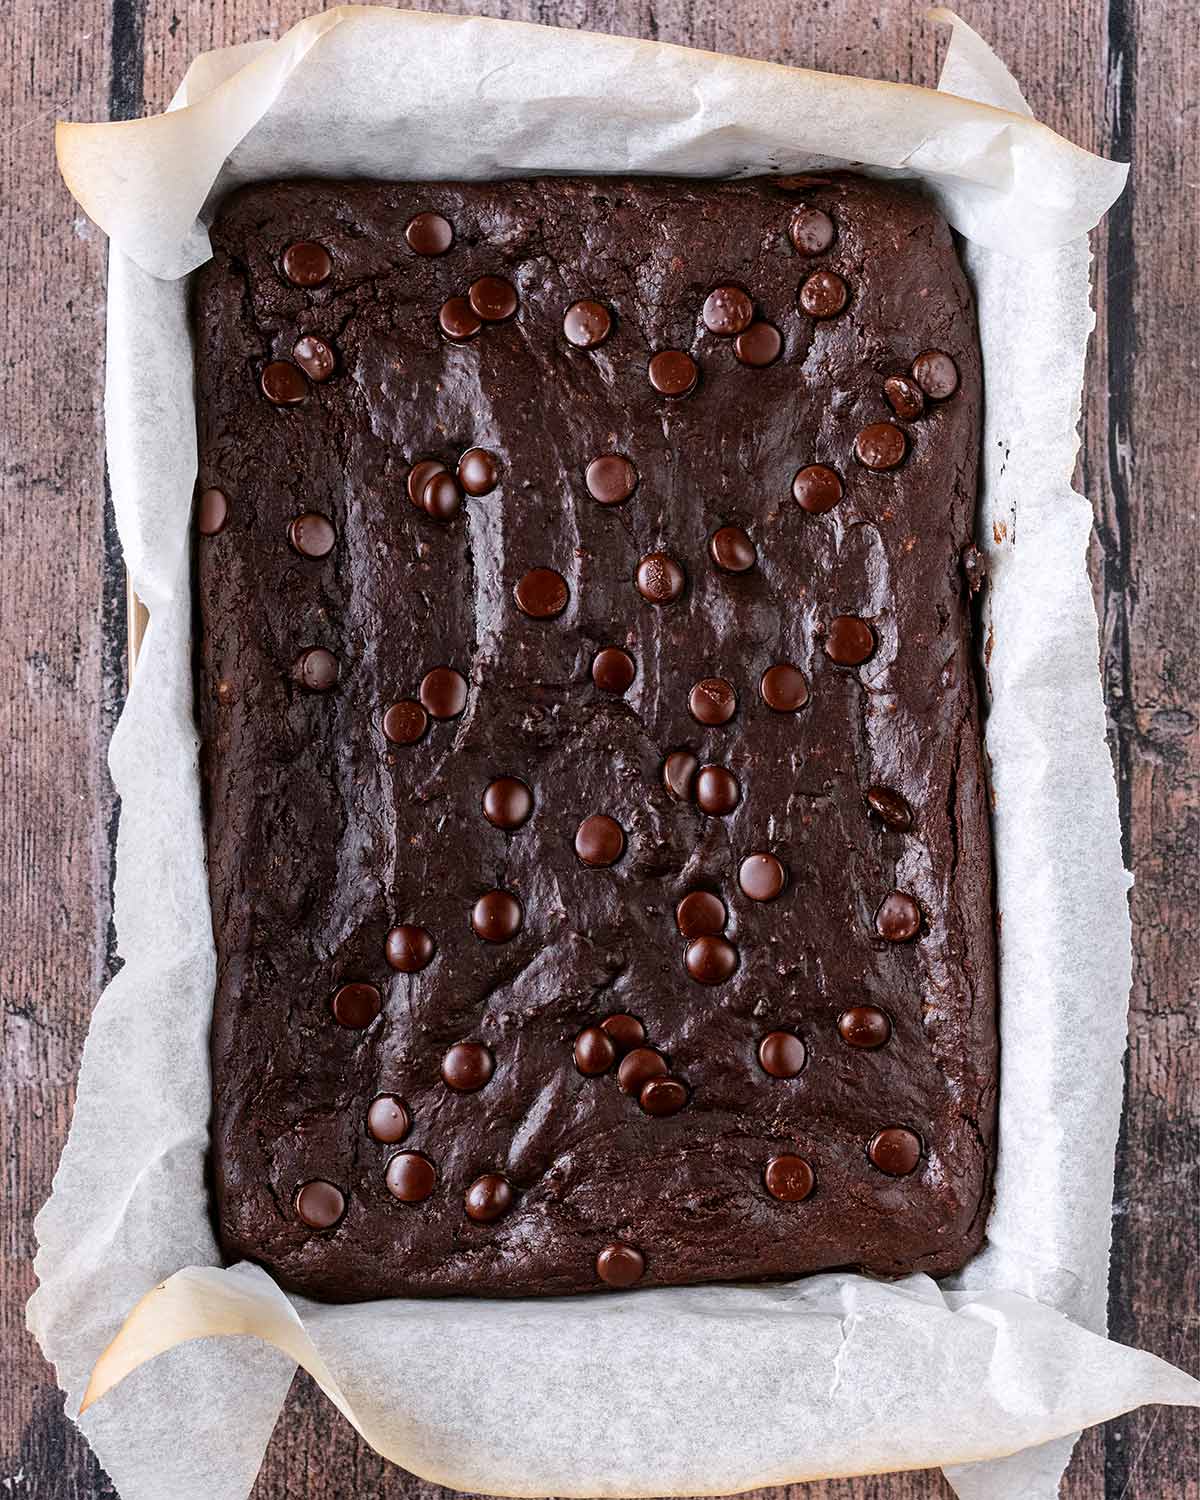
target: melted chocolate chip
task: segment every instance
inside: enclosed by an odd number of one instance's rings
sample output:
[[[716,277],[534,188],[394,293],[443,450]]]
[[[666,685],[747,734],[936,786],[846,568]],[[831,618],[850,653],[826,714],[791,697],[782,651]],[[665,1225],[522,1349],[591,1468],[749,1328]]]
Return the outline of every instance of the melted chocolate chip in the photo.
[[[707,726],[718,726],[726,723],[735,715],[737,704],[737,695],[732,685],[725,679],[713,677],[701,679],[693,687],[689,695],[689,712],[698,722]]]
[[[299,338],[293,347],[293,359],[312,381],[320,383],[328,379],[334,372],[336,365],[336,356],[331,346],[316,335],[306,335]]]
[[[440,309],[438,319],[440,329],[445,337],[454,342],[465,342],[476,336],[482,327],[482,321],[466,297],[454,296],[447,300]]]
[[[861,1049],[875,1049],[885,1044],[891,1036],[891,1023],[885,1012],[876,1006],[862,1005],[848,1008],[838,1017],[837,1028],[841,1039],[849,1046]]]
[[[325,692],[331,690],[338,682],[340,670],[336,657],[327,649],[320,647],[311,647],[302,652],[297,658],[293,667],[293,675],[302,687],[314,692]]]
[[[606,454],[591,460],[585,472],[585,482],[591,496],[600,503],[606,505],[615,505],[627,500],[633,493],[638,481],[637,471],[629,459],[619,454]]]
[[[593,684],[601,691],[616,695],[624,694],[633,683],[636,673],[636,665],[630,654],[618,648],[610,647],[600,651],[593,660],[591,670]]]
[[[623,1057],[618,1070],[618,1085],[622,1092],[628,1095],[638,1096],[647,1081],[655,1076],[665,1076],[668,1071],[667,1065],[661,1054],[651,1048],[642,1046],[633,1048]]]
[[[717,985],[729,979],[737,967],[737,950],[727,939],[713,935],[705,935],[690,941],[685,952],[685,966],[692,979],[707,985]]]
[[[794,477],[792,487],[793,498],[809,514],[823,514],[834,508],[843,497],[844,489],[841,479],[835,470],[823,465],[813,464],[799,470]]]
[[[734,286],[721,286],[714,289],[705,300],[702,311],[703,322],[710,332],[722,337],[732,337],[744,331],[751,323],[753,316],[753,305],[751,299],[741,288]]]
[[[381,1009],[381,997],[377,988],[369,983],[353,982],[341,986],[335,993],[332,1000],[332,1011],[337,1022],[348,1029],[364,1029],[374,1021]]]
[[[680,1112],[688,1103],[688,1091],[686,1085],[679,1079],[669,1076],[650,1078],[642,1087],[638,1096],[640,1106],[646,1114],[656,1117],[666,1117]]]
[[[223,530],[229,518],[229,506],[227,498],[221,490],[216,488],[208,488],[201,492],[196,505],[195,520],[196,529],[202,536],[214,536]]]
[[[308,385],[302,372],[297,366],[287,361],[269,362],[261,372],[261,386],[263,393],[271,403],[281,406],[296,405],[304,400],[308,392]]]
[[[922,1141],[916,1133],[905,1127],[888,1127],[877,1131],[868,1144],[867,1151],[868,1158],[877,1169],[891,1176],[899,1177],[909,1175],[919,1164],[922,1151]]]
[[[804,1158],[789,1154],[781,1154],[770,1158],[764,1172],[764,1183],[770,1195],[781,1202],[794,1203],[801,1202],[808,1198],[813,1190],[815,1179],[811,1166]]]
[[[569,599],[569,589],[566,581],[560,573],[548,568],[540,567],[528,571],[514,588],[514,596],[519,609],[530,618],[545,619],[556,617],[565,609]]]
[[[412,503],[420,509],[424,508],[423,499],[426,486],[435,475],[446,471],[446,465],[435,459],[422,459],[414,464],[407,477],[407,492]]]
[[[494,454],[482,448],[472,448],[462,454],[457,469],[458,483],[467,494],[477,498],[493,492],[499,483],[499,462]]]
[[[885,897],[875,915],[875,927],[879,936],[890,942],[905,942],[915,937],[919,931],[921,918],[919,906],[912,896],[905,892],[894,890]]]
[[[896,375],[887,378],[884,382],[883,389],[885,397],[895,414],[903,420],[915,420],[922,415],[924,408],[924,398],[920,387],[913,381],[904,376]]]
[[[603,1031],[610,1037],[617,1049],[618,1054],[623,1054],[643,1043],[646,1035],[645,1028],[637,1018],[626,1013],[614,1013],[605,1018],[601,1025]]]
[[[864,427],[855,438],[854,448],[857,459],[867,468],[874,471],[886,471],[896,468],[904,459],[907,449],[907,442],[903,430],[891,422],[878,422]]]
[[[430,963],[435,950],[433,938],[425,928],[415,925],[405,924],[390,928],[385,940],[385,956],[390,966],[398,972],[411,973],[420,971]]]
[[[623,1243],[613,1243],[604,1247],[596,1257],[595,1267],[598,1278],[611,1287],[622,1289],[633,1285],[644,1275],[645,1263],[642,1253],[634,1247]]]
[[[462,495],[455,478],[447,471],[443,470],[434,473],[426,482],[422,495],[422,506],[428,515],[439,522],[448,522],[458,514],[462,507]]]
[[[345,1210],[345,1199],[341,1190],[333,1184],[315,1178],[301,1185],[296,1192],[294,1203],[296,1215],[309,1227],[318,1230],[323,1230],[333,1227],[341,1218]]]
[[[698,382],[699,372],[694,360],[686,353],[677,349],[658,352],[649,360],[648,377],[653,388],[661,394],[671,397],[681,397],[691,392]]]
[[[871,786],[866,791],[863,797],[871,810],[887,827],[903,831],[910,828],[912,823],[912,813],[908,804],[901,795],[882,786]]]
[[[753,901],[764,902],[776,899],[782,892],[786,884],[786,871],[778,859],[770,853],[756,853],[748,856],[741,862],[738,874],[738,883],[744,894]]]
[[[767,706],[775,712],[796,712],[808,702],[809,692],[807,680],[799,669],[787,663],[777,663],[764,672],[760,682],[760,694]]]
[[[487,786],[482,801],[484,815],[495,827],[508,831],[521,826],[531,815],[534,803],[533,795],[530,789],[523,781],[511,776],[504,776],[494,780]]]
[[[515,1194],[509,1181],[499,1173],[488,1173],[476,1179],[467,1190],[464,1197],[464,1206],[466,1214],[473,1222],[492,1223],[509,1211],[515,1201]]]
[[[443,720],[455,718],[463,713],[467,704],[468,688],[467,680],[457,671],[447,666],[439,666],[427,673],[420,684],[419,693],[421,704],[433,718]]]
[[[713,765],[706,765],[700,769],[695,782],[695,800],[702,811],[710,815],[721,816],[728,815],[737,807],[741,794],[739,784],[733,774],[724,767]]]
[[[523,912],[519,900],[509,892],[501,889],[495,889],[480,897],[472,908],[471,925],[477,936],[486,941],[496,943],[508,942],[519,932],[523,924]]]
[[[832,318],[843,310],[848,300],[848,292],[845,282],[834,272],[823,270],[813,273],[801,286],[798,297],[799,304],[803,311],[816,319]]]
[[[609,336],[612,330],[612,317],[607,308],[597,301],[585,299],[571,305],[564,314],[563,327],[564,336],[575,348],[592,349],[603,343]]]
[[[311,559],[321,559],[333,550],[336,539],[335,527],[326,516],[316,512],[309,512],[296,517],[290,524],[288,534],[290,544],[297,553]]]
[[[385,1171],[385,1182],[389,1192],[398,1200],[405,1203],[418,1203],[427,1200],[435,1189],[437,1178],[436,1170],[429,1158],[418,1152],[396,1153],[389,1161]]]
[[[487,1084],[494,1072],[494,1059],[490,1049],[481,1043],[466,1041],[454,1044],[446,1053],[441,1063],[441,1075],[447,1086],[459,1093],[476,1092]]]
[[[612,1037],[600,1026],[588,1026],[577,1035],[574,1045],[574,1059],[577,1070],[585,1076],[598,1076],[608,1071],[617,1057],[617,1047]]]
[[[779,1030],[769,1033],[761,1039],[758,1050],[759,1064],[767,1074],[774,1078],[789,1079],[796,1077],[803,1070],[807,1057],[806,1048],[801,1039],[792,1032]]]
[[[679,931],[684,938],[691,939],[703,936],[715,936],[723,932],[727,918],[725,903],[715,893],[696,889],[683,897],[676,907],[676,920]]]
[[[662,771],[663,784],[670,795],[677,801],[690,802],[693,797],[696,778],[699,767],[698,758],[688,750],[678,750],[670,753],[665,760]]]
[[[719,529],[709,538],[709,551],[714,564],[724,572],[736,574],[745,572],[752,568],[757,560],[757,552],[753,541],[742,527],[730,525]]]
[[[382,1095],[375,1098],[369,1107],[367,1115],[367,1129],[372,1138],[381,1143],[396,1144],[405,1138],[411,1126],[411,1117],[405,1102],[396,1095]]]
[[[411,745],[420,740],[428,729],[428,716],[423,706],[414,700],[405,699],[392,704],[385,712],[382,722],[383,733],[391,743],[399,745]]]
[[[938,350],[930,350],[919,355],[912,365],[912,376],[926,396],[933,400],[944,400],[950,397],[958,387],[959,375],[955,361],[948,355]]]
[[[685,577],[682,567],[675,559],[665,552],[654,552],[643,557],[637,567],[635,579],[638,592],[650,603],[661,604],[672,602],[681,596],[685,583]]]
[[[469,287],[468,300],[473,311],[485,322],[497,322],[506,320],[514,315],[518,306],[518,293],[511,283],[502,278],[488,275],[478,279]]]
[[[793,245],[798,253],[810,257],[825,253],[832,246],[835,236],[835,226],[829,215],[817,208],[802,204],[794,211],[789,226],[789,234]]]
[[[782,337],[778,329],[771,323],[760,320],[753,323],[736,338],[734,345],[735,357],[744,365],[754,368],[763,368],[773,363],[779,356],[782,350]]]
[[[319,286],[331,275],[333,267],[332,260],[325,247],[314,242],[297,242],[287,247],[282,258],[282,267],[285,277],[296,285],[308,288]]]
[[[842,615],[830,620],[825,643],[826,654],[837,664],[845,666],[861,665],[872,655],[876,646],[874,632],[869,624],[856,616]]]
[[[414,216],[405,227],[405,238],[410,248],[417,254],[424,256],[439,256],[449,250],[453,241],[453,228],[450,222],[441,215],[431,211],[424,211]]]
[[[576,831],[574,845],[577,856],[586,865],[596,868],[611,866],[620,858],[625,846],[625,835],[620,825],[612,817],[602,814],[593,814],[583,820]]]

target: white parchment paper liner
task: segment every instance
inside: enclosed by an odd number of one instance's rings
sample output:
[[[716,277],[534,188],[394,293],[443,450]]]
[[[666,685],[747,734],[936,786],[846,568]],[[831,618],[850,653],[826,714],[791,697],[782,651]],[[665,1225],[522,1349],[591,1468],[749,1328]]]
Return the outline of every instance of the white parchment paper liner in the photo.
[[[59,127],[62,170],[78,199],[111,236],[106,422],[112,490],[125,557],[152,619],[110,760],[122,801],[115,912],[124,967],[98,1002],[83,1055],[75,1118],[50,1199],[37,1220],[39,1286],[28,1319],[76,1410],[95,1366],[82,1427],[126,1500],[243,1500],[298,1361],[379,1451],[423,1476],[477,1492],[558,1496],[704,1494],[839,1474],[944,1464],[962,1497],[1051,1497],[1076,1430],[1144,1402],[1200,1403],[1200,1385],[1157,1359],[1103,1339],[1113,1155],[1120,1109],[1130,948],[1116,800],[1105,740],[1095,621],[1084,561],[1092,509],[1070,487],[1089,314],[1087,233],[1122,187],[1124,169],[1079,151],[1031,119],[1013,80],[977,36],[958,22],[939,92],[823,75],[624,39],[481,20],[345,7],[309,19],[280,39],[199,57],[165,117],[122,124]],[[207,1041],[214,971],[192,715],[188,535],[196,449],[184,275],[208,256],[203,206],[234,183],[297,172],[427,179],[586,171],[740,175],[838,165],[922,179],[962,234],[981,313],[987,393],[980,537],[990,562],[991,711],[986,733],[995,776],[1002,1010],[1001,1156],[988,1247],[952,1284],[823,1274],[788,1286],[679,1289],[555,1301],[393,1301],[333,1308],[286,1296],[256,1267],[219,1268],[203,1175],[209,1102]]]

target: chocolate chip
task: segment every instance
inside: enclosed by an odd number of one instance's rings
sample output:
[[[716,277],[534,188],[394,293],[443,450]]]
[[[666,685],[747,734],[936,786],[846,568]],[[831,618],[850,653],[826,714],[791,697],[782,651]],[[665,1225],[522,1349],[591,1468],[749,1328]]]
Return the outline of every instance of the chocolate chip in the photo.
[[[424,211],[414,216],[406,226],[405,237],[410,248],[417,254],[424,256],[438,256],[449,250],[453,241],[453,228],[450,222],[441,215],[431,211]]]
[[[439,666],[427,673],[420,684],[419,695],[422,705],[433,718],[443,720],[455,718],[462,714],[467,703],[468,689],[467,680],[457,671],[447,666]]]
[[[478,334],[482,326],[482,321],[465,296],[455,296],[448,299],[441,307],[438,319],[440,328],[445,337],[454,342],[465,342]]]
[[[369,983],[353,982],[341,986],[334,995],[332,1001],[332,1010],[335,1018],[340,1025],[352,1029],[364,1029],[374,1021],[381,1009],[381,997],[377,988]]]
[[[911,374],[926,396],[933,400],[944,400],[951,396],[958,387],[959,375],[955,361],[948,355],[938,350],[930,350],[919,355],[912,365]]]
[[[844,490],[841,478],[835,470],[824,465],[814,464],[800,469],[794,477],[792,487],[793,498],[809,514],[823,514],[831,510],[843,498]]]
[[[700,769],[695,781],[695,800],[702,811],[710,815],[723,816],[733,812],[740,799],[740,787],[735,777],[726,768],[714,765],[706,765]]]
[[[610,1037],[617,1049],[618,1054],[622,1054],[644,1043],[646,1034],[644,1026],[637,1018],[626,1013],[615,1013],[608,1016],[601,1024],[602,1030]]]
[[[766,1034],[759,1043],[758,1053],[760,1065],[767,1074],[775,1078],[788,1079],[796,1077],[804,1068],[807,1056],[806,1048],[801,1039],[792,1032],[779,1030]]]
[[[601,504],[612,505],[621,503],[630,497],[637,485],[638,477],[635,467],[629,459],[619,454],[606,454],[591,460],[585,472],[585,482],[591,496]]]
[[[303,374],[297,366],[287,361],[272,361],[265,366],[261,375],[261,388],[267,399],[275,405],[288,406],[303,402],[308,392],[308,385]]]
[[[678,750],[670,753],[665,760],[662,771],[663,784],[670,795],[677,801],[689,802],[693,799],[695,781],[699,767],[698,758],[688,750]]]
[[[502,322],[514,315],[518,306],[518,293],[511,283],[502,278],[488,275],[478,279],[469,287],[468,298],[471,308],[485,322]]]
[[[433,519],[443,522],[449,522],[462,508],[462,496],[456,480],[448,471],[442,470],[433,474],[427,481],[422,494],[422,507]]]
[[[422,738],[428,727],[428,716],[423,706],[414,700],[405,699],[392,704],[385,712],[382,722],[383,733],[390,742],[401,745],[414,744]]]
[[[737,949],[727,940],[717,935],[705,935],[689,941],[685,953],[685,966],[692,979],[707,985],[716,985],[727,981],[737,967]]]
[[[891,1035],[891,1023],[885,1012],[876,1006],[861,1005],[846,1009],[839,1017],[837,1027],[840,1037],[847,1045],[861,1049],[873,1049],[884,1045]]]
[[[796,1203],[804,1201],[812,1192],[815,1180],[811,1165],[801,1157],[789,1154],[780,1154],[769,1159],[764,1172],[764,1183],[770,1195],[781,1202]]]
[[[471,925],[477,936],[488,942],[499,943],[508,941],[519,932],[523,924],[523,911],[518,899],[506,890],[495,889],[480,897],[473,906],[471,917]]]
[[[878,935],[890,942],[905,942],[915,937],[919,930],[921,918],[919,905],[910,894],[895,889],[885,897],[875,915],[875,927]]]
[[[564,314],[563,327],[564,337],[575,347],[585,349],[595,348],[607,339],[612,329],[612,318],[607,308],[597,301],[585,299],[571,305]]]
[[[666,1117],[680,1112],[688,1103],[688,1089],[680,1080],[670,1076],[650,1078],[642,1087],[638,1096],[640,1106],[646,1114],[656,1117]]]
[[[496,488],[499,481],[499,465],[495,454],[481,448],[472,448],[462,454],[457,469],[458,483],[467,494],[477,497],[490,493]]]
[[[615,1288],[628,1288],[637,1282],[644,1274],[645,1264],[643,1254],[634,1247],[621,1243],[613,1243],[604,1247],[596,1257],[595,1266],[598,1279]]]
[[[212,536],[221,532],[227,523],[229,515],[229,506],[227,498],[221,490],[216,488],[208,488],[201,492],[196,506],[195,521],[197,531],[203,536]]]
[[[437,474],[446,472],[446,465],[435,459],[422,459],[414,464],[407,477],[407,492],[412,503],[420,509],[424,508],[423,500],[425,488],[430,480]]]
[[[797,711],[807,703],[809,698],[809,688],[803,673],[797,668],[787,663],[777,663],[764,672],[760,682],[760,695],[769,708],[780,713]]]
[[[914,420],[920,417],[924,409],[924,400],[920,387],[913,381],[904,376],[894,375],[884,381],[883,389],[885,397],[895,414],[903,420]]]
[[[905,1127],[888,1127],[877,1131],[868,1144],[867,1151],[868,1158],[877,1169],[891,1176],[901,1177],[910,1174],[919,1164],[922,1151],[922,1141],[916,1133]]]
[[[798,300],[802,310],[814,318],[823,319],[834,316],[842,311],[848,301],[848,292],[845,282],[834,272],[821,270],[808,277],[800,288]]]
[[[341,1190],[333,1184],[315,1178],[301,1185],[296,1192],[294,1203],[296,1215],[310,1228],[321,1230],[329,1229],[340,1220],[345,1210],[345,1199]]]
[[[858,617],[841,614],[830,621],[825,643],[826,654],[837,664],[845,666],[854,666],[865,662],[874,652],[876,645],[874,633],[870,625]]]
[[[403,1152],[390,1157],[385,1172],[385,1183],[392,1196],[404,1203],[417,1203],[428,1199],[436,1187],[437,1175],[432,1162],[420,1152]]]
[[[382,1095],[375,1098],[369,1107],[367,1115],[367,1129],[372,1138],[382,1143],[391,1144],[399,1143],[407,1134],[411,1126],[411,1116],[403,1100],[394,1095]]]
[[[687,939],[717,935],[723,932],[727,918],[725,903],[715,893],[696,889],[683,897],[676,907],[676,920],[679,931]]]
[[[591,670],[593,684],[601,691],[613,694],[624,694],[633,683],[636,673],[636,666],[632,657],[623,650],[611,647],[600,651],[593,660]]]
[[[288,534],[290,544],[297,553],[311,559],[320,559],[332,552],[336,539],[335,527],[327,517],[317,512],[309,512],[296,517],[290,524]]]
[[[744,331],[751,323],[753,316],[753,305],[751,299],[741,288],[734,286],[721,286],[714,289],[705,300],[702,311],[703,322],[710,332],[723,337],[731,337]]]
[[[574,1045],[574,1059],[577,1070],[585,1076],[597,1076],[605,1073],[616,1059],[617,1047],[612,1037],[600,1026],[588,1026],[577,1035]]]
[[[901,795],[882,786],[872,786],[867,789],[864,795],[869,808],[888,827],[899,830],[908,830],[912,823],[912,814],[909,805]]]
[[[514,588],[514,596],[519,609],[529,617],[537,619],[553,618],[563,612],[568,602],[570,589],[561,574],[549,568],[540,567],[528,571]]]
[[[782,349],[782,337],[778,329],[771,323],[761,320],[755,322],[736,338],[734,345],[735,357],[744,365],[755,368],[761,368],[771,365],[779,356]]]
[[[717,726],[727,723],[735,714],[737,703],[736,691],[728,681],[721,678],[712,677],[699,680],[692,688],[689,695],[689,712],[698,722],[707,726]]]
[[[639,592],[647,601],[656,604],[665,604],[677,600],[684,590],[685,578],[683,569],[675,559],[665,552],[654,552],[643,557],[638,564],[636,574],[636,585]]]
[[[767,853],[754,853],[743,859],[738,872],[739,887],[747,897],[758,902],[766,902],[776,899],[782,892],[786,883],[786,873],[784,867],[774,855]]]
[[[299,338],[293,347],[293,358],[298,366],[315,382],[323,382],[333,374],[336,366],[336,356],[331,346],[316,335],[306,335]]]
[[[903,430],[891,422],[872,423],[863,428],[855,438],[854,449],[857,459],[867,468],[874,471],[885,471],[897,467],[904,459],[907,449],[907,442]]]
[[[282,267],[285,277],[296,285],[310,288],[321,285],[332,274],[332,260],[326,248],[316,242],[297,242],[287,247],[282,258]]]
[[[511,776],[504,776],[495,779],[487,786],[482,801],[484,815],[495,827],[508,831],[521,826],[531,815],[534,803],[533,795],[530,789],[523,781]]]
[[[672,397],[684,396],[694,389],[698,380],[699,372],[694,360],[686,353],[677,349],[658,352],[649,360],[648,377],[652,387],[661,394]]]
[[[490,1050],[481,1043],[467,1041],[454,1044],[443,1057],[441,1068],[442,1077],[446,1085],[457,1092],[476,1092],[487,1084],[494,1072],[494,1059]]]
[[[624,851],[625,837],[621,827],[612,817],[602,814],[593,814],[583,820],[577,829],[574,845],[577,856],[586,865],[597,868],[610,866],[616,862]]]
[[[817,208],[802,204],[794,211],[789,226],[789,234],[793,245],[798,253],[807,256],[815,256],[825,253],[832,246],[835,236],[835,226],[829,215]]]
[[[427,930],[417,925],[405,924],[390,928],[385,940],[385,956],[390,966],[398,972],[411,973],[420,971],[430,963],[435,950],[434,941]]]
[[[624,1094],[638,1096],[644,1085],[650,1078],[667,1075],[667,1065],[661,1054],[651,1048],[642,1046],[628,1051],[618,1067],[618,1086]]]
[[[488,1173],[476,1179],[467,1190],[464,1197],[464,1206],[467,1216],[475,1222],[490,1223],[504,1215],[513,1206],[515,1195],[511,1185],[503,1175],[496,1173]]]
[[[331,652],[321,647],[312,647],[302,652],[297,658],[293,666],[293,675],[303,688],[316,692],[327,692],[335,686],[339,677],[339,663]]]
[[[741,527],[730,525],[719,529],[709,538],[709,551],[713,561],[722,571],[735,574],[744,572],[753,567],[757,560],[756,548],[751,538]]]

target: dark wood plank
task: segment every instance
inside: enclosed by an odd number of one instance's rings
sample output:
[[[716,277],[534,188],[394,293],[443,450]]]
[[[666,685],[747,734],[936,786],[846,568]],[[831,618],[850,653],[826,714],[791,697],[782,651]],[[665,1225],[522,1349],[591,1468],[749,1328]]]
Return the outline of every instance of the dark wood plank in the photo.
[[[45,1194],[69,1115],[74,1072],[90,1006],[109,959],[108,853],[113,811],[101,759],[119,699],[125,622],[111,523],[105,524],[99,432],[102,245],[69,233],[77,214],[55,178],[44,126],[54,112],[93,118],[161,109],[197,50],[279,32],[313,6],[310,1],[76,0],[71,8],[20,0],[3,42],[15,133],[4,139],[6,177],[37,210],[8,224],[5,408],[14,415],[3,473],[5,516],[21,522],[22,545],[4,623],[6,785],[19,813],[0,844],[5,893],[19,939],[4,955],[7,1108],[0,1117],[0,1149],[19,1210],[6,1221],[0,1327],[16,1356],[14,1378],[0,1386],[0,1474],[37,1497],[108,1497],[113,1492],[62,1412],[51,1374],[22,1330],[33,1212]],[[1189,299],[1197,256],[1195,217],[1179,210],[1195,194],[1198,146],[1186,112],[1200,85],[1189,0],[978,0],[968,17],[1010,63],[1040,117],[1084,146],[1135,159],[1135,188],[1096,236],[1099,325],[1090,365],[1082,470],[1099,512],[1094,567],[1127,847],[1135,872],[1136,972],[1128,1065],[1129,1107],[1120,1149],[1111,1315],[1114,1335],[1195,1367],[1196,1249],[1185,1208],[1196,1199],[1197,1117],[1186,1086],[1200,1074],[1194,998],[1186,987],[1198,970],[1194,888],[1198,805],[1196,551],[1192,504],[1200,475],[1187,443],[1186,403],[1196,350]],[[632,34],[836,71],[933,83],[943,47],[916,0],[829,0],[819,8],[768,0],[485,0],[479,13]],[[435,1500],[448,1495],[380,1461],[301,1376],[269,1450],[254,1500],[322,1492]],[[1079,1446],[1064,1490],[1070,1500],[1198,1500],[1196,1414],[1152,1409],[1092,1431]],[[931,1473],[791,1487],[787,1500],[931,1500],[950,1491]],[[32,228],[32,254],[17,241]]]

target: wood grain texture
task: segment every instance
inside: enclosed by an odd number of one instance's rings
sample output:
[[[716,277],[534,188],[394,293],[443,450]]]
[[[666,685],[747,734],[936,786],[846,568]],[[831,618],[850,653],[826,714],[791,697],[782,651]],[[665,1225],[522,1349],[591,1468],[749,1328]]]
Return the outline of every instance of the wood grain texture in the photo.
[[[63,1413],[52,1375],[23,1329],[34,1212],[45,1196],[69,1118],[73,1080],[90,1007],[110,964],[109,884],[113,807],[102,758],[122,693],[126,619],[119,560],[105,501],[100,433],[103,248],[55,177],[49,131],[52,117],[126,117],[163,108],[187,62],[201,49],[280,33],[315,0],[103,0],[16,0],[0,44],[6,105],[0,150],[7,200],[31,206],[4,219],[3,500],[3,771],[9,811],[0,840],[6,932],[2,957],[4,1094],[0,1139],[6,1182],[0,1334],[10,1364],[0,1387],[0,1481],[16,1500],[110,1500],[113,1490]],[[1198,1137],[1200,919],[1194,894],[1200,827],[1200,630],[1196,612],[1198,466],[1189,411],[1198,358],[1194,315],[1200,54],[1194,43],[1194,0],[978,0],[962,10],[1008,61],[1040,118],[1086,147],[1134,161],[1133,187],[1096,234],[1098,316],[1083,423],[1082,477],[1098,508],[1093,568],[1127,855],[1137,876],[1127,1112],[1119,1150],[1110,1315],[1113,1335],[1196,1370]],[[943,45],[917,0],[727,0],[487,0],[479,13],[637,35],[834,71],[934,83]],[[273,1438],[253,1500],[332,1494],[402,1500],[448,1500],[448,1494],[382,1462],[301,1375]],[[1063,1493],[1071,1500],[1200,1500],[1197,1414],[1154,1408],[1092,1430],[1078,1446]],[[944,1500],[951,1493],[936,1472],[790,1487],[759,1500]]]

